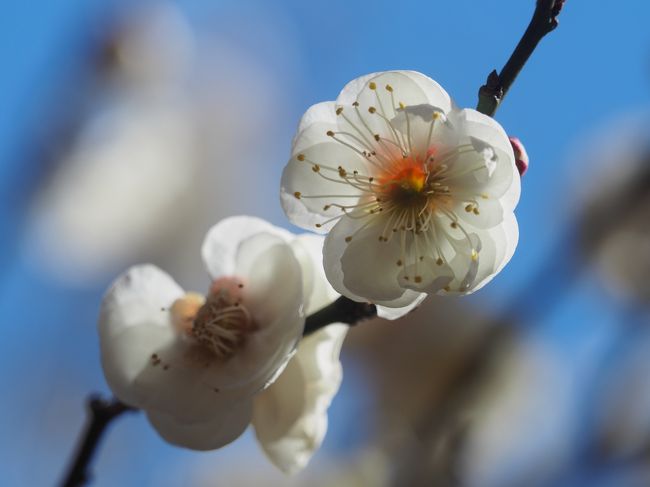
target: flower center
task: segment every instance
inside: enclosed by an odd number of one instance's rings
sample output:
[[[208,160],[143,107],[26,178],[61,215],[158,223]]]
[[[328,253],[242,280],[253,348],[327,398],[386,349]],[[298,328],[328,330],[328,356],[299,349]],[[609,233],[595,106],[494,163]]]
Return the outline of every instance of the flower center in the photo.
[[[239,279],[232,277],[223,277],[213,283],[206,298],[194,293],[189,293],[183,298],[176,301],[171,308],[172,321],[177,329],[198,343],[220,359],[227,359],[243,346],[248,335],[255,330],[256,326],[247,309],[242,303],[242,297],[243,284]]]

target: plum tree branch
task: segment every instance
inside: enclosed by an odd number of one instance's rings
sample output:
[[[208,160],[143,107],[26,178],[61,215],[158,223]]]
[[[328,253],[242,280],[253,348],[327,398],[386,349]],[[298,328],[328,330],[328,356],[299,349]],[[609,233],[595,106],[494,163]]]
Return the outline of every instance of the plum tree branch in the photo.
[[[531,20],[525,32],[507,62],[499,73],[495,70],[489,74],[485,85],[480,88],[477,110],[489,116],[493,116],[519,73],[543,37],[555,29],[558,24],[557,18],[566,0],[537,0],[536,7]]]
[[[89,469],[89,465],[96,451],[98,445],[107,426],[116,418],[127,412],[134,411],[136,409],[122,403],[116,399],[108,400],[102,399],[94,395],[88,399],[88,410],[90,414],[88,418],[86,427],[77,447],[74,460],[71,464],[63,482],[60,484],[64,487],[76,487],[84,485],[90,480],[91,476]]]

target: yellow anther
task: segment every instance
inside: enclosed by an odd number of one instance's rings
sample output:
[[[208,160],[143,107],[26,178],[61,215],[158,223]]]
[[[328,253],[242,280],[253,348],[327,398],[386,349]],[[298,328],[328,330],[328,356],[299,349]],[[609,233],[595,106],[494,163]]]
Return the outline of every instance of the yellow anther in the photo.
[[[391,85],[389,84],[388,83],[385,87],[385,89],[389,92],[393,92],[393,89]]]
[[[489,200],[489,195],[485,193],[484,193],[480,195],[481,197],[482,198],[487,200],[488,198]]]
[[[316,228],[320,228],[323,226],[319,223],[316,223],[315,226]]]
[[[404,103],[400,101],[399,104],[400,109],[405,109],[405,105]]]
[[[450,226],[455,229],[458,228],[458,224],[455,222],[451,222]]]
[[[340,177],[345,177],[347,176],[347,172],[343,167],[339,166],[338,168],[338,172]]]
[[[301,197],[301,192],[298,191],[294,192],[294,194],[295,198],[300,199]]]
[[[478,259],[478,252],[474,249],[472,249],[471,258],[473,261],[477,261]]]
[[[326,133],[327,136],[332,137],[335,135],[333,131],[329,130]]]
[[[328,211],[331,207],[331,205],[324,205],[323,207],[323,211]]]
[[[371,105],[368,109],[369,113],[374,114],[376,112],[376,108],[372,106]]]
[[[473,205],[471,204],[469,204],[465,206],[465,211],[469,213],[470,211],[471,213],[473,209]]]
[[[479,215],[480,213],[479,209],[475,207],[474,206],[473,210],[472,210],[475,215]]]
[[[343,107],[338,107],[336,110],[336,115],[340,115],[343,111]]]
[[[440,266],[443,264],[443,259],[439,257],[436,261],[436,264]]]
[[[438,120],[440,117],[440,113],[438,112],[433,112],[432,117],[433,120]]]
[[[356,101],[352,103],[352,106],[357,107],[359,106],[359,103]]]
[[[319,172],[320,170],[320,166],[317,164],[316,164],[312,166],[312,170],[315,172]]]
[[[297,156],[297,160],[300,161],[304,161],[305,159],[305,158],[304,154],[298,154]]]
[[[375,90],[376,88],[376,83],[371,81],[368,86],[369,86],[370,91],[371,90]]]
[[[374,137],[374,138],[376,141],[380,141],[380,136],[379,134],[375,134]]]
[[[345,236],[345,242],[348,243],[352,240],[352,237],[351,236],[347,236],[346,238]]]
[[[422,281],[422,277],[420,276],[416,276],[415,275],[414,280],[417,283],[421,283]]]

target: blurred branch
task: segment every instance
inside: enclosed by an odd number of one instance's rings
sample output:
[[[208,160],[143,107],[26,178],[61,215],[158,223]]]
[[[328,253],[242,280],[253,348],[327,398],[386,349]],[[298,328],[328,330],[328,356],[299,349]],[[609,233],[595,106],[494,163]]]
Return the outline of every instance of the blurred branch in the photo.
[[[116,399],[108,400],[102,399],[97,396],[91,396],[88,402],[88,409],[90,414],[88,419],[86,428],[80,440],[73,462],[70,467],[64,481],[61,485],[64,487],[75,487],[84,485],[92,478],[89,469],[89,465],[95,453],[104,431],[111,421],[126,412],[135,411],[135,409],[122,403]]]
[[[544,36],[555,29],[558,24],[557,18],[566,0],[538,0],[530,23],[516,47],[500,73],[495,70],[489,74],[485,85],[480,88],[477,110],[489,116],[493,116],[501,102],[505,97],[510,87],[538,44]]]

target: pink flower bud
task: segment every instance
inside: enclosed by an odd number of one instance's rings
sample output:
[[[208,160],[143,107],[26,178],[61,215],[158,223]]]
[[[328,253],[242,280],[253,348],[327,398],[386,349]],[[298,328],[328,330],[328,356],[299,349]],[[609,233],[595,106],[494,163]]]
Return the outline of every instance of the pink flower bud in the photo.
[[[523,176],[527,170],[529,166],[529,158],[526,150],[522,142],[518,138],[514,137],[509,137],[510,142],[512,146],[514,152],[516,165],[518,169],[520,176]]]

